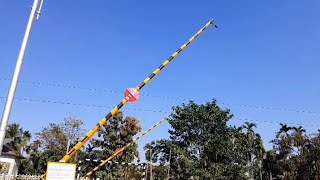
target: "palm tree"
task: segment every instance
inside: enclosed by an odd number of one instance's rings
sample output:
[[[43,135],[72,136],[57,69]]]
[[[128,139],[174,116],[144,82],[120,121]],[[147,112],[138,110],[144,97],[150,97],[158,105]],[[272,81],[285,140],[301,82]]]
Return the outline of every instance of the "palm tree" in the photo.
[[[249,152],[250,150],[250,156],[248,156],[248,157],[250,161],[252,160],[251,153],[254,148],[254,144],[255,134],[254,129],[256,126],[256,124],[254,123],[246,122],[244,123],[246,124],[242,125],[242,129],[244,129],[246,134],[247,144],[250,149]]]
[[[254,131],[254,129],[256,126],[256,124],[255,123],[245,122],[245,123],[242,127],[246,132],[245,136],[247,141],[246,143],[248,148],[247,151],[248,165],[250,169],[249,171],[249,175],[252,179],[253,177],[253,166],[254,144],[254,140],[256,135]],[[251,169],[251,173],[250,171]]]
[[[272,141],[277,152],[277,159],[280,165],[282,170],[277,174],[279,175],[283,178],[292,178],[294,175],[295,168],[293,161],[291,161],[292,157],[294,154],[292,153],[294,149],[294,136],[290,132],[294,131],[294,128],[281,123],[280,122],[281,127],[279,131],[277,132],[276,137],[273,141]]]
[[[251,123],[246,121],[244,125],[242,125],[242,128],[247,130],[247,134],[254,134],[254,128],[256,128],[256,124],[255,123]]]
[[[8,125],[6,133],[6,141],[7,139],[6,145],[19,154],[23,154],[22,153],[24,149],[27,145],[31,138],[31,133],[28,131],[24,131],[22,127],[20,127],[20,125],[16,123],[14,123]]]
[[[259,172],[260,180],[262,180],[262,162],[266,152],[265,151],[262,138],[261,138],[260,134],[256,134],[255,143],[254,142],[255,146],[255,155],[257,159],[259,162]]]
[[[232,141],[233,147],[233,152],[237,147],[238,149],[237,144],[238,142],[236,141],[241,141],[241,137],[242,139],[241,135],[243,134],[242,132],[243,128],[242,126],[238,127],[234,126],[231,129],[230,127],[230,132],[232,137],[233,137]]]
[[[299,155],[303,154],[304,146],[305,148],[306,139],[303,133],[304,133],[307,131],[301,127],[303,126],[299,126],[297,129],[297,127],[293,127],[294,132],[293,137],[293,141],[294,145],[298,148],[298,153]]]
[[[19,174],[38,174],[39,170],[41,167],[43,163],[40,162],[43,160],[43,156],[41,154],[40,149],[39,151],[40,145],[40,141],[35,141],[26,146],[25,151],[27,154],[27,158],[22,160],[21,159],[21,163],[19,167]]]
[[[275,143],[277,146],[278,144],[279,151],[282,158],[288,158],[286,157],[290,156],[292,149],[292,138],[289,133],[293,128],[289,126],[286,125],[288,124],[284,124],[280,123],[281,127],[279,131],[277,132],[276,136],[276,140],[272,142]]]
[[[232,138],[232,149],[233,157],[234,155],[233,161],[235,161],[235,163],[242,163],[238,160],[243,159],[244,156],[246,160],[247,159],[247,155],[246,153],[247,147],[246,145],[247,143],[245,135],[242,131],[243,131],[243,127],[242,126],[238,127],[234,126],[230,128],[230,134]],[[243,153],[244,151],[245,153]]]

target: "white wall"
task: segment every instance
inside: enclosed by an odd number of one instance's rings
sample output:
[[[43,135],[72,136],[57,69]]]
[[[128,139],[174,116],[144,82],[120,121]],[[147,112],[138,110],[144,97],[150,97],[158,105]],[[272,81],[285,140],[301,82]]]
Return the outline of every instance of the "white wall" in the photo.
[[[10,163],[10,166],[8,174],[11,175],[17,175],[18,173],[18,168],[20,163],[19,159],[11,156],[3,155],[1,156],[0,157],[0,162],[3,162]]]

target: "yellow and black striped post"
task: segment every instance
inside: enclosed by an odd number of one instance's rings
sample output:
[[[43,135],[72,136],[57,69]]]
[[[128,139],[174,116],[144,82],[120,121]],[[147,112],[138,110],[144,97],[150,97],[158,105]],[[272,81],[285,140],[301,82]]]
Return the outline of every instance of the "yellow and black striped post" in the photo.
[[[124,98],[116,107],[112,109],[110,113],[103,118],[96,126],[85,135],[85,137],[74,146],[60,161],[61,162],[68,162],[75,154],[92,136],[106,123],[108,119],[115,115],[121,107],[122,108],[128,101]],[[152,78],[154,77],[165,67],[175,58],[192,42],[206,29],[214,23],[214,20],[210,20],[208,23],[193,36],[190,38],[188,42],[184,44],[175,52],[150,75],[137,87],[136,88],[137,91],[140,91],[145,85],[149,83]]]
[[[94,172],[98,170],[107,163],[115,157],[120,153],[128,148],[133,144],[139,140],[141,138],[157,127],[171,116],[169,114],[168,116],[164,118],[158,122],[153,126],[133,140],[125,146],[121,148],[112,155],[105,160],[104,160],[97,166],[92,170],[86,174],[86,177],[88,177],[92,176]]]

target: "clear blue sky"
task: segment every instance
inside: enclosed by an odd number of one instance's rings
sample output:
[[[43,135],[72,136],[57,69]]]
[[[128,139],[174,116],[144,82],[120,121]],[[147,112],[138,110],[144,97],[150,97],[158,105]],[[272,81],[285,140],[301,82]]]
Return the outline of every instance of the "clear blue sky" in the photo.
[[[258,126],[257,130],[262,136],[268,149],[272,146],[268,143],[279,128],[278,122],[299,124],[303,123],[310,134],[320,127],[319,114],[238,106],[245,105],[282,108],[303,111],[320,112],[320,85],[319,81],[320,51],[320,2],[315,0],[307,1],[278,0],[262,1],[164,1],[92,1],[69,1],[45,0],[41,18],[34,25],[25,57],[21,80],[111,90],[121,93],[113,93],[28,84],[20,83],[15,97],[36,100],[56,101],[106,106],[110,107],[91,107],[15,100],[10,122],[18,122],[27,130],[34,132],[38,131],[50,122],[61,122],[65,116],[73,115],[85,120],[85,127],[89,130],[123,98],[122,92],[127,88],[136,86],[210,19],[214,18],[220,29],[210,28],[204,33],[142,90],[141,94],[191,99],[200,102],[216,98],[223,108],[230,108],[237,118],[245,118],[268,122],[255,122]],[[9,81],[2,79],[11,78],[33,1],[10,0],[0,2],[0,97],[8,96]],[[187,101],[143,96],[138,103],[130,104],[125,107],[159,111],[170,111],[171,107]],[[124,109],[125,114],[137,117],[141,120],[144,130],[148,128],[165,116],[167,113]],[[140,152],[144,144],[152,140],[167,137],[169,125],[165,123],[139,142]],[[231,124],[240,125],[245,121],[234,119]],[[0,106],[4,106],[4,99],[0,98]]]

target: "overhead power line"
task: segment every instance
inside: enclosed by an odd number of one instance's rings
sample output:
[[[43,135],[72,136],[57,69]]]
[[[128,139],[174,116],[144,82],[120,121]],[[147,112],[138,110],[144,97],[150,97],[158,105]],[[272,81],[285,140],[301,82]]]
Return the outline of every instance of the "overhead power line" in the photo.
[[[290,122],[272,121],[264,120],[243,118],[234,117],[233,119],[239,120],[241,121],[256,122],[266,123],[275,124],[290,124],[296,126],[304,126],[313,127],[320,128],[320,125],[311,124],[295,123]]]
[[[23,80],[18,82],[28,84],[35,86],[37,85],[40,86],[56,87],[69,89],[88,90],[86,91],[100,92],[118,94],[123,94],[123,92],[111,90],[104,89],[92,88],[82,87],[69,85],[59,84],[50,83],[35,81],[25,81]],[[286,108],[272,107],[260,106],[241,104],[227,103],[221,102],[217,102],[220,104],[228,106],[234,106],[251,108],[268,110],[279,111],[295,112],[296,113],[315,114],[320,115],[320,112],[305,110],[290,109]],[[148,94],[140,94],[140,96],[165,99],[181,101],[190,101],[191,99],[180,97],[160,96]],[[0,81],[10,81],[10,79],[8,78],[0,78]],[[200,100],[200,102],[207,102],[204,100]]]
[[[19,83],[23,83],[28,84],[42,86],[55,87],[71,89],[87,90],[90,91],[97,91],[111,93],[119,93],[123,94],[123,92],[118,91],[106,90],[104,89],[90,88],[75,86],[59,84],[48,83],[44,82],[32,81],[28,81],[20,80]],[[10,81],[10,79],[6,78],[0,78],[1,81]]]
[[[77,103],[67,102],[59,101],[45,100],[41,100],[26,98],[15,98],[16,100],[21,101],[26,101],[36,103],[43,103],[58,104],[65,105],[78,106],[82,106],[96,108],[113,108],[112,106],[102,105],[91,104]],[[307,126],[320,128],[320,125],[308,124],[298,123],[294,123],[286,121],[271,121],[267,120],[251,119],[234,117],[233,119],[242,121],[257,122],[265,123],[278,124],[282,123],[283,124],[290,124],[298,126]],[[123,108],[127,110],[139,111],[157,113],[159,113],[168,114],[172,112],[161,110],[142,109],[140,108]],[[0,99],[6,99],[6,97],[4,97],[0,96]]]
[[[67,102],[59,101],[45,100],[41,100],[26,98],[15,98],[15,100],[24,101],[34,102],[43,103],[59,104],[64,105],[81,106],[91,107],[102,108],[114,108],[111,106],[102,105],[90,104],[77,103]],[[123,109],[138,111],[154,112],[158,113],[163,113],[167,114],[169,113],[168,111],[154,110],[147,109],[131,108],[125,108]],[[6,97],[4,97],[0,96],[0,99],[6,99]]]

